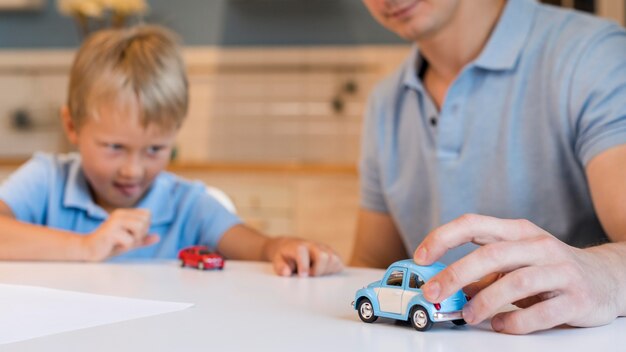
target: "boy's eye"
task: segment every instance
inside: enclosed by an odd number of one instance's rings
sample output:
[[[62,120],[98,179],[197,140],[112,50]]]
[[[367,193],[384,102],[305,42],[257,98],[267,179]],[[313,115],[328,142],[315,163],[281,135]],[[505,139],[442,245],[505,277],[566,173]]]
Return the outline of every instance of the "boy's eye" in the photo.
[[[111,143],[107,143],[106,145],[105,143],[106,148],[114,151],[118,151],[123,149],[123,146],[120,144]]]
[[[147,153],[150,154],[156,154],[165,148],[162,146],[150,146],[149,148],[148,146]]]

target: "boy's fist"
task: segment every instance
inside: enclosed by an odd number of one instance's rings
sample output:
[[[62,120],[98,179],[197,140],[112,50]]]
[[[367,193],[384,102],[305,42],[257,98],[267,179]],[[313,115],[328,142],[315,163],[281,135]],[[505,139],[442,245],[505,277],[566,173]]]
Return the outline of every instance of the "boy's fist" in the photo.
[[[151,213],[145,209],[117,209],[111,213],[108,219],[94,231],[89,235],[85,237],[84,243],[88,261],[101,261],[109,257],[114,256],[135,248],[152,245],[159,241],[158,235],[149,235]]]

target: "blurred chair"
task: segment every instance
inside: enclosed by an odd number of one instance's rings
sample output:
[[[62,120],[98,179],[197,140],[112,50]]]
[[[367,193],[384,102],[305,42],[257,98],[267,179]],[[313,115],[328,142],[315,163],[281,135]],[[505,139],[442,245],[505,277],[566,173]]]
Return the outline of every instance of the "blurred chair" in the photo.
[[[206,186],[206,190],[207,194],[208,194],[214,198],[223,206],[229,211],[234,214],[236,214],[236,209],[235,205],[231,199],[226,193],[219,189],[211,186]]]

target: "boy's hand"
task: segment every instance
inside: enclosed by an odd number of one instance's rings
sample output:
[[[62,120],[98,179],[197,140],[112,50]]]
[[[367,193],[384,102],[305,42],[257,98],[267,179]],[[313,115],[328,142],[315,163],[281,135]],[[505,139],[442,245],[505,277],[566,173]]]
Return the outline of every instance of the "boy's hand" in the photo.
[[[417,264],[426,265],[433,263],[449,249],[471,241],[482,246],[449,266],[431,279],[423,287],[424,297],[431,302],[440,302],[462,288],[473,297],[463,309],[463,318],[470,324],[477,324],[495,314],[490,324],[496,331],[514,334],[523,334],[564,324],[581,327],[596,326],[610,323],[623,311],[622,284],[618,274],[623,271],[619,252],[615,247],[618,243],[584,249],[580,249],[569,246],[537,226],[525,220],[506,220],[477,215],[466,215],[436,229],[428,235],[417,249],[414,257]],[[508,312],[498,313],[499,308],[512,303],[523,309]]]
[[[111,213],[108,219],[93,232],[90,235],[85,237],[85,244],[88,261],[100,261],[138,247],[148,246],[157,243],[160,238],[156,235],[149,235],[150,221],[151,216],[149,211],[144,209],[117,209]]]
[[[269,240],[267,245],[268,257],[272,262],[275,270],[278,275],[285,276],[290,276],[295,273],[301,277],[326,275],[340,272],[343,268],[342,262],[338,255],[328,246],[304,240],[293,238],[274,238]]]

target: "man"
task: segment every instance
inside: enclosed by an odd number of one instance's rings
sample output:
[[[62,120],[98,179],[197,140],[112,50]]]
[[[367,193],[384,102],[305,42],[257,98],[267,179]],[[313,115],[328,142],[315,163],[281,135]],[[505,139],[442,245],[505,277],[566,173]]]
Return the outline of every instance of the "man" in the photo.
[[[538,4],[532,0],[363,0],[371,13],[384,27],[417,44],[414,52],[397,72],[378,85],[371,96],[365,120],[361,166],[362,199],[352,265],[383,267],[414,252],[414,261],[425,266],[437,260],[452,263],[423,287],[425,297],[435,303],[462,288],[473,297],[462,313],[468,324],[477,324],[493,315],[491,323],[493,330],[520,335],[564,324],[583,327],[606,324],[626,314],[626,119],[626,32],[618,25],[578,13]],[[523,309],[497,313],[507,303],[514,303]]]

